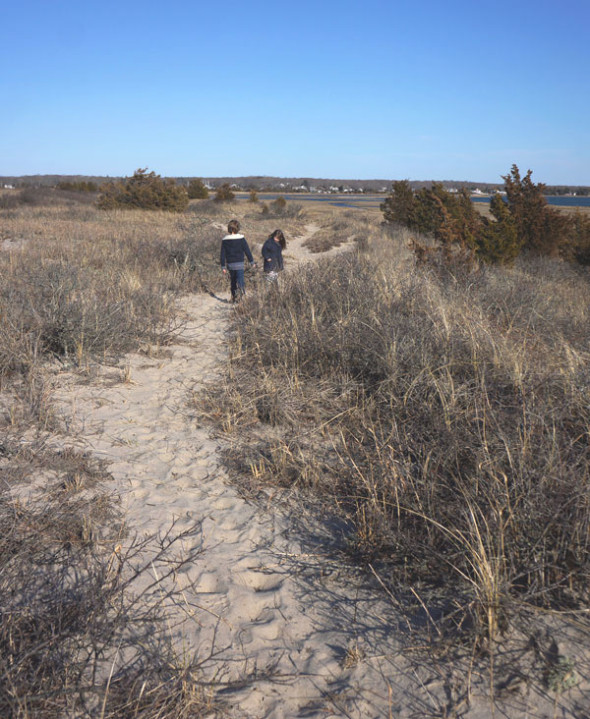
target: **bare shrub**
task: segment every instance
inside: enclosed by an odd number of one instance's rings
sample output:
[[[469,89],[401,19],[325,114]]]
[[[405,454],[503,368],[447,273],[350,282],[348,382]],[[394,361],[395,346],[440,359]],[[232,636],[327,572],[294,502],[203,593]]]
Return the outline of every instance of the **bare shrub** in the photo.
[[[278,196],[275,200],[271,201],[270,204],[262,203],[261,208],[261,214],[266,218],[281,219],[291,219],[293,220],[302,219],[304,215],[304,211],[301,204],[289,202],[282,196]]]
[[[9,210],[14,209],[20,205],[21,203],[20,193],[12,192],[0,192],[0,210]]]
[[[178,601],[172,584],[167,581],[187,562],[195,561],[198,552],[183,553],[184,560],[173,559],[175,545],[190,538],[189,533],[161,537],[158,550],[145,553],[153,539],[131,542],[123,550],[120,518],[112,499],[96,488],[105,473],[103,467],[70,449],[54,455],[38,446],[23,452],[18,443],[4,442],[1,448],[6,475],[0,488],[0,595],[4,598],[0,610],[0,715],[17,719],[31,716],[58,719],[63,716],[170,718],[195,716],[212,704],[199,683],[199,666],[197,658],[179,655],[168,631],[165,607]],[[31,480],[40,472],[55,479],[46,487]],[[155,568],[159,580],[149,576]]]
[[[322,253],[346,243],[353,239],[361,238],[366,250],[367,244],[367,233],[374,231],[368,217],[356,210],[339,213],[323,223],[321,229],[304,242],[303,246],[313,253]]]
[[[510,270],[492,268],[459,275],[399,270],[399,262],[383,259],[375,267],[374,250],[369,261],[360,256],[340,256],[327,267],[302,271],[274,296],[271,313],[264,298],[249,297],[234,328],[240,363],[232,364],[232,384],[242,388],[239,398],[231,391],[223,421],[236,443],[231,461],[253,479],[311,488],[339,508],[353,525],[348,544],[358,557],[384,563],[391,578],[440,584],[463,608],[454,616],[458,626],[473,626],[492,639],[509,623],[512,602],[522,599],[545,606],[584,606],[588,605],[590,502],[589,455],[585,438],[590,415],[588,279],[563,265],[529,260]]]
[[[89,206],[63,204],[53,207],[21,206],[5,223],[6,232],[19,250],[0,254],[0,377],[13,373],[26,373],[48,354],[63,356],[79,363],[86,357],[111,357],[136,348],[143,342],[165,345],[180,326],[175,298],[186,292],[218,290],[223,286],[218,267],[219,233],[202,213],[179,217],[162,213],[152,214],[122,211],[110,216]]]
[[[224,183],[217,189],[215,194],[214,201],[218,203],[224,203],[233,201],[235,198],[235,194],[230,187],[229,183]]]

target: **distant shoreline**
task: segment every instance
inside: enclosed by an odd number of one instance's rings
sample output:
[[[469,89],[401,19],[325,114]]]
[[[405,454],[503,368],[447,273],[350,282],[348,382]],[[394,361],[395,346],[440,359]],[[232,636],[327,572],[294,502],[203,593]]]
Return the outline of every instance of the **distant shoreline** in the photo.
[[[380,204],[387,197],[387,193],[331,193],[327,194],[313,193],[287,193],[273,192],[267,193],[257,192],[259,199],[263,201],[272,201],[279,197],[284,197],[287,201],[298,202],[322,202],[341,207],[368,207]],[[566,208],[590,208],[590,196],[572,196],[546,195],[545,197],[549,205]],[[472,202],[489,204],[492,195],[476,195],[470,194]],[[237,191],[235,196],[239,199],[247,199],[250,193]]]

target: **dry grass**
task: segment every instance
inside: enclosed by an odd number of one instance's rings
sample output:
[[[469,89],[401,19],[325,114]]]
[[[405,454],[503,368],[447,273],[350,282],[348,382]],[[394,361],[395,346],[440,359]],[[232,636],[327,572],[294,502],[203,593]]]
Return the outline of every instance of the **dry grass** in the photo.
[[[219,230],[197,212],[175,217],[162,213],[134,211],[101,212],[91,206],[52,205],[48,207],[26,206],[4,213],[0,227],[0,238],[11,250],[0,254],[0,376],[16,372],[28,372],[45,355],[58,355],[79,363],[89,356],[102,358],[128,351],[142,342],[160,345],[168,342],[179,325],[175,301],[180,294],[191,291],[216,290],[223,286],[218,268]]]
[[[191,537],[170,535],[159,539],[159,549],[153,552],[154,537],[142,542],[127,541],[127,549],[122,549],[124,527],[115,499],[100,489],[107,475],[104,465],[72,449],[51,450],[42,442],[26,443],[5,437],[0,446],[2,481],[0,488],[0,716],[18,719],[74,717],[122,718],[131,716],[157,719],[199,716],[213,709],[208,693],[200,684],[199,658],[178,655],[169,633],[167,615],[170,605],[181,604],[180,592],[170,580],[185,564],[197,560],[197,551],[178,560],[175,547]]]
[[[373,228],[369,225],[373,224],[366,214],[357,210],[349,210],[342,212],[332,210],[331,214],[326,214],[322,217],[320,229],[303,244],[312,253],[324,253],[335,247],[339,247],[349,242],[355,241],[359,244],[366,243],[367,233]]]
[[[588,441],[590,396],[588,274],[551,261],[522,262],[514,268],[437,274],[414,270],[406,235],[388,234],[371,213],[355,214],[307,203],[305,217],[265,218],[253,203],[194,202],[183,216],[133,211],[101,212],[73,197],[55,204],[53,195],[0,209],[0,376],[1,439],[0,444],[0,594],[0,715],[10,717],[100,717],[179,718],[219,712],[200,685],[199,658],[178,655],[163,626],[164,608],[177,601],[173,584],[162,594],[160,581],[150,580],[143,545],[132,544],[124,556],[119,548],[122,529],[115,498],[102,491],[106,468],[73,450],[56,452],[41,438],[58,429],[43,368],[50,357],[76,365],[117,356],[145,342],[165,346],[179,327],[176,299],[184,292],[215,291],[225,286],[218,267],[219,242],[229,218],[237,216],[254,252],[278,225],[289,235],[301,234],[307,217],[321,223],[326,248],[343,236],[356,239],[356,250],[299,272],[269,292],[252,293],[235,313],[227,387],[211,409],[233,443],[227,460],[255,487],[267,482],[311,493],[343,519],[348,553],[376,572],[390,593],[419,597],[420,610],[440,635],[467,629],[489,648],[524,605],[559,611],[588,607],[590,503]],[[161,539],[158,576],[171,578],[178,568],[172,535]]]
[[[376,563],[391,586],[428,587],[429,607],[437,617],[446,616],[441,629],[468,629],[489,644],[508,628],[511,617],[521,603],[562,609],[587,607],[589,598],[590,479],[588,474],[590,290],[586,273],[552,261],[523,261],[511,270],[489,268],[458,274],[420,272],[403,260],[406,238],[378,237],[373,230],[368,258],[349,253],[296,275],[275,296],[271,312],[265,297],[250,297],[238,316],[222,422],[233,443],[229,461],[255,485],[263,481],[312,491],[349,521],[348,548],[359,561]]]
[[[15,719],[59,719],[72,716],[102,719],[176,719],[223,714],[219,703],[211,698],[211,687],[203,685],[201,665],[211,658],[179,652],[169,618],[192,611],[174,580],[186,564],[198,561],[198,551],[187,550],[199,528],[179,534],[171,526],[168,535],[139,542],[127,537],[117,498],[105,491],[108,467],[72,449],[52,450],[51,445],[63,445],[63,425],[52,409],[48,364],[58,362],[87,372],[89,362],[109,362],[146,344],[152,352],[169,343],[181,327],[177,299],[187,292],[213,292],[226,288],[219,267],[219,245],[229,218],[239,217],[254,249],[275,227],[276,219],[263,220],[249,207],[194,201],[184,215],[124,210],[105,212],[95,209],[92,196],[41,190],[0,202],[0,598],[0,716]],[[285,219],[286,233],[301,231],[303,219]],[[120,381],[131,380],[127,370]]]

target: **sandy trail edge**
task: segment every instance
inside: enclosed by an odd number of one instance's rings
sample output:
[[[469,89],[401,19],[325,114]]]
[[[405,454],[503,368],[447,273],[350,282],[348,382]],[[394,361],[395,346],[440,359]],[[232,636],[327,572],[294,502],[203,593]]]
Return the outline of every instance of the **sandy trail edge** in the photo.
[[[229,481],[219,457],[221,447],[207,426],[198,426],[188,413],[187,398],[222,373],[226,352],[225,334],[231,306],[219,298],[198,294],[182,301],[188,320],[179,343],[170,348],[170,357],[159,359],[136,354],[128,355],[123,362],[129,369],[131,383],[76,384],[74,377],[55,391],[55,399],[71,427],[77,445],[108,461],[116,492],[122,496],[128,526],[140,536],[167,532],[174,520],[177,533],[200,522],[201,531],[194,541],[204,554],[177,579],[195,612],[176,628],[178,640],[204,657],[215,653],[209,676],[231,683],[223,692],[228,717],[250,717],[417,717],[441,714],[454,700],[451,679],[432,667],[418,667],[403,655],[395,630],[400,621],[389,602],[352,575],[342,576],[312,537],[295,537],[290,519],[277,510],[257,508],[240,497]],[[291,260],[306,261],[312,257],[301,244],[319,228],[308,225],[305,235],[290,243],[287,254]],[[489,705],[485,704],[469,713],[469,717],[489,716]],[[105,379],[115,371],[106,368]]]

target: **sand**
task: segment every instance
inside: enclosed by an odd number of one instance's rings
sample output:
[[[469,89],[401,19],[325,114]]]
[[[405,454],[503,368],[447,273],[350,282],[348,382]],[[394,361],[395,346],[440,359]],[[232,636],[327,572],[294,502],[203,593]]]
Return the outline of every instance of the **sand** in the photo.
[[[121,495],[130,535],[150,536],[171,530],[175,533],[197,527],[184,551],[196,548],[202,553],[175,578],[187,602],[182,612],[172,605],[174,636],[181,650],[202,657],[204,678],[216,682],[228,717],[279,719],[285,717],[391,717],[468,716],[473,719],[492,715],[485,696],[485,679],[474,681],[471,705],[467,710],[468,669],[459,665],[453,670],[411,650],[408,631],[392,600],[378,586],[332,559],[321,527],[309,519],[304,532],[285,507],[276,506],[270,492],[265,503],[254,503],[242,497],[221,463],[222,441],[192,413],[188,399],[197,397],[204,384],[222,376],[227,355],[226,332],[232,307],[225,296],[193,295],[182,301],[187,321],[177,343],[163,356],[132,354],[124,358],[119,369],[107,368],[93,382],[63,381],[54,398],[71,431],[71,443],[107,460],[114,491]],[[528,717],[551,716],[553,705],[518,690],[511,716],[526,716],[518,708],[528,707]],[[306,235],[290,243],[286,257],[290,264],[313,259],[300,244],[319,228],[308,225]],[[117,372],[120,381],[108,381]]]

